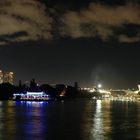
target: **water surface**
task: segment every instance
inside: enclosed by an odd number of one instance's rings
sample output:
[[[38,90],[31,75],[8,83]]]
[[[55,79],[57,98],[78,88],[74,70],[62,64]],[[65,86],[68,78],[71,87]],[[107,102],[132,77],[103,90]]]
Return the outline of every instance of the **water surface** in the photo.
[[[122,140],[131,140],[140,139],[140,102],[128,102],[100,100],[95,101],[91,100],[82,100],[77,100],[66,101],[46,102],[41,102],[9,101],[0,101],[0,140]]]

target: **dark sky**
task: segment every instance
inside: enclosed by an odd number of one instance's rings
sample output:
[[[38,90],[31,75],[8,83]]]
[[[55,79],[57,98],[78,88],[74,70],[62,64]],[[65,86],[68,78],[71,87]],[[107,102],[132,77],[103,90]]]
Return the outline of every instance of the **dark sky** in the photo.
[[[140,5],[138,0],[94,0],[39,0],[20,0],[22,1],[14,0],[6,0],[0,3],[0,66],[2,71],[13,71],[15,74],[15,84],[21,79],[23,82],[28,81],[32,78],[35,78],[40,84],[45,83],[53,84],[58,83],[72,84],[76,81],[79,82],[80,86],[92,86],[98,83],[102,83],[104,88],[136,88],[137,84],[140,83],[140,60],[139,56],[140,50]]]

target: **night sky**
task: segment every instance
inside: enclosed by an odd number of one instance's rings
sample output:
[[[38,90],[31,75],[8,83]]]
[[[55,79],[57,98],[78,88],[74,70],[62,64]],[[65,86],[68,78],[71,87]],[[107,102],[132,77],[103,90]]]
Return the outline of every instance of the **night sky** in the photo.
[[[45,83],[54,84],[61,83],[73,85],[76,80],[81,87],[84,86],[92,86],[101,82],[104,88],[137,88],[137,84],[140,83],[140,7],[140,0],[62,0],[3,0],[0,4],[0,69],[4,71],[13,71],[15,74],[15,84],[18,84],[19,80],[25,81],[29,81],[33,78],[35,78],[39,84]]]

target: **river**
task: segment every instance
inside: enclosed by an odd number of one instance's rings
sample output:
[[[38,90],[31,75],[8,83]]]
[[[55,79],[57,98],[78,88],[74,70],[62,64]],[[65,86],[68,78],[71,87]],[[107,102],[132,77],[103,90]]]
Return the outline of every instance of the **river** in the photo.
[[[76,99],[78,100],[62,101],[39,102],[21,101],[0,101],[0,140],[133,140],[140,139],[140,102],[117,101],[101,100],[90,100]]]

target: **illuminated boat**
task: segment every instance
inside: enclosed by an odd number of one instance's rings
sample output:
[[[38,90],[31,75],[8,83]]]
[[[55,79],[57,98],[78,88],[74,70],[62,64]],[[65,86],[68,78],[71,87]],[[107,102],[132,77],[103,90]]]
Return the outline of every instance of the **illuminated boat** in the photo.
[[[39,100],[43,101],[52,100],[51,96],[47,94],[44,92],[31,92],[27,91],[26,93],[14,93],[13,96],[13,100],[24,100],[27,101],[25,100],[30,101],[32,100],[33,101],[41,101]]]

